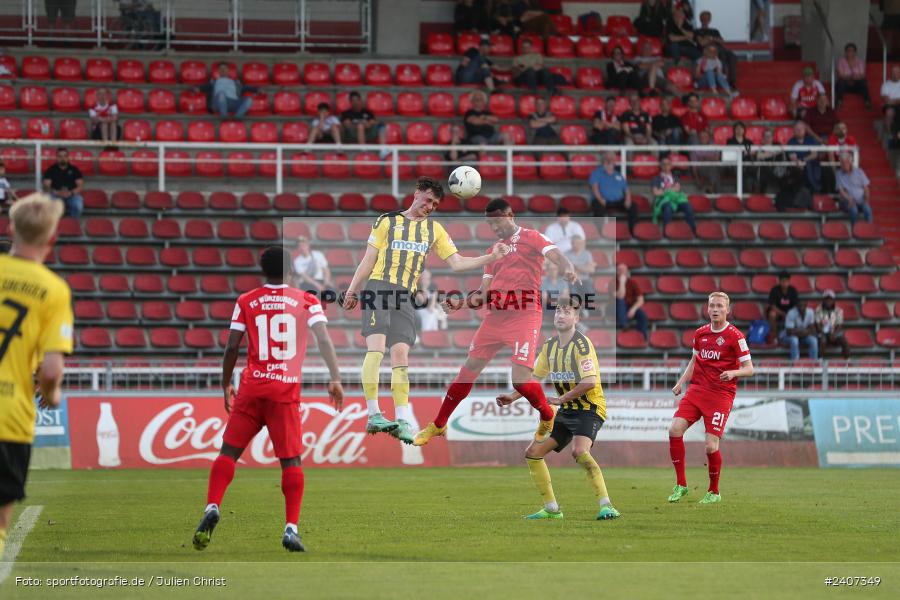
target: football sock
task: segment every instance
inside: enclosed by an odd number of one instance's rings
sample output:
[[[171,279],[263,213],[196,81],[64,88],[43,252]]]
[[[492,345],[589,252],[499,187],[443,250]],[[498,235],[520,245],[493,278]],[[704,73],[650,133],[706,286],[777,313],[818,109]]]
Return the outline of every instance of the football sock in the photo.
[[[282,490],[285,500],[285,512],[287,524],[296,524],[299,519],[302,498],[304,487],[304,474],[301,466],[289,466],[282,469]]]
[[[687,487],[684,461],[685,457],[685,449],[683,437],[677,437],[669,436],[669,442],[671,459],[676,473],[677,485]]]
[[[395,420],[403,420],[409,422],[411,421],[410,414],[411,410],[409,404],[401,406],[395,406]]]
[[[444,398],[434,423],[438,427],[442,427],[446,426],[448,419],[457,406],[466,398],[471,391],[478,374],[469,370],[463,366],[454,380],[451,384]]]
[[[395,418],[399,419],[402,412],[405,416],[406,411],[400,408],[408,409],[409,399],[409,390],[410,386],[407,366],[397,366],[392,368],[391,381],[391,390],[396,411]]]
[[[708,491],[719,495],[719,480],[721,471],[722,461],[721,452],[719,450],[707,454],[707,462],[710,482]]]
[[[287,523],[285,527],[285,533],[289,532],[287,531],[292,531],[293,533],[298,534],[298,528],[296,523]]]
[[[554,419],[554,413],[546,398],[541,384],[533,380],[518,385],[514,385],[514,389],[527,399],[531,406],[539,411],[541,420],[548,421]]]
[[[552,487],[550,473],[543,458],[536,458],[526,457],[526,461],[528,465],[532,478],[544,502],[544,507],[551,512],[558,512],[559,510]]]
[[[576,462],[584,469],[588,480],[593,488],[596,497],[600,502],[601,506],[609,503],[608,493],[603,475],[599,466],[589,452],[585,452],[576,458]]]
[[[217,510],[219,509],[218,505],[214,503],[211,503],[206,506],[204,513],[214,509]]]
[[[232,457],[221,454],[214,461],[209,476],[207,500],[208,504],[220,505],[224,496],[226,490],[234,478],[236,463]]]
[[[368,411],[370,416],[379,413],[380,409],[378,403],[378,393],[380,372],[380,368],[384,353],[375,351],[368,351],[365,356],[362,367],[361,378],[364,395],[367,402]]]
[[[0,559],[2,559],[4,553],[5,547],[5,543],[7,535],[6,529],[0,528]]]

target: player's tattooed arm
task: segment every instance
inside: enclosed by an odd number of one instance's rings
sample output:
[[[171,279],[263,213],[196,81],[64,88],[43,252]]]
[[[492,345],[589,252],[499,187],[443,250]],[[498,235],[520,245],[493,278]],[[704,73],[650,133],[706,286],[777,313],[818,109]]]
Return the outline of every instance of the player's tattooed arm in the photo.
[[[343,392],[341,380],[341,375],[335,349],[324,322],[318,322],[313,325],[313,331],[316,337],[320,353],[328,366],[330,378],[328,385],[328,392],[334,405],[337,410],[341,410],[343,405]]]
[[[244,334],[243,331],[232,329],[229,336],[223,356],[222,377],[221,383],[223,390],[225,411],[230,413],[235,393],[232,381],[233,371],[239,355],[240,344]]]
[[[558,248],[553,248],[547,252],[546,257],[558,266],[564,280],[565,280],[569,283],[581,283],[573,264],[571,262]]]
[[[755,371],[751,360],[746,360],[741,365],[740,369],[723,371],[720,375],[720,380],[725,381],[730,381],[737,378],[751,377]]]
[[[684,372],[672,389],[673,394],[677,396],[681,394],[684,384],[690,380],[693,374],[695,362],[695,356],[693,355]]]

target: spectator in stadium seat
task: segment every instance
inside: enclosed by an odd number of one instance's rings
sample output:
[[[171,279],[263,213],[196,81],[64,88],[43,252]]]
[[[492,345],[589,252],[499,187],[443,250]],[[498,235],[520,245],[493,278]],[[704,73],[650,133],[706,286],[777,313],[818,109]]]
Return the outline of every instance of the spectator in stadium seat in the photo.
[[[491,68],[493,64],[488,57],[490,50],[490,39],[484,36],[480,41],[478,47],[469,48],[463,55],[455,73],[455,80],[457,85],[470,84],[483,84],[486,89],[492,92],[495,88],[495,83],[492,74]]]
[[[803,119],[807,110],[815,107],[818,97],[826,94],[823,84],[815,78],[814,70],[810,67],[805,67],[802,72],[802,77],[793,86],[790,94],[791,110],[796,119]]]
[[[66,216],[77,218],[83,213],[84,201],[81,194],[84,183],[83,175],[77,167],[69,162],[69,151],[65,148],[59,148],[56,153],[57,161],[43,172],[42,181],[44,189],[54,198],[64,202]]]
[[[702,58],[696,62],[694,76],[697,89],[709,89],[713,94],[718,94],[721,88],[723,94],[730,97],[733,93],[727,77],[722,62],[718,57],[718,47],[714,44],[709,44],[704,48]]]
[[[218,78],[212,79],[198,89],[207,95],[207,104],[210,112],[218,115],[222,118],[228,118],[230,112],[236,120],[243,118],[250,108],[253,100],[249,97],[244,97],[244,92],[255,93],[260,88],[253,86],[246,86],[237,78],[232,79],[229,75],[228,64],[220,63],[218,67]]]
[[[546,40],[550,36],[560,35],[551,17],[543,10],[538,0],[519,0],[513,4],[513,11],[519,31],[529,33],[536,33]]]
[[[334,285],[327,259],[321,251],[311,249],[310,240],[302,235],[297,238],[297,244],[293,264],[298,280],[299,287],[308,291],[319,293],[327,289],[333,289]]]
[[[784,320],[787,313],[797,305],[799,296],[795,287],[790,284],[790,274],[784,271],[778,274],[778,283],[771,288],[768,296],[766,314],[769,325],[768,343],[772,343],[775,339],[779,330],[778,324]]]
[[[858,215],[862,213],[864,220],[869,223],[873,222],[873,214],[869,202],[870,191],[869,187],[870,181],[862,169],[853,165],[853,157],[848,153],[842,153],[840,157],[840,166],[836,174],[836,187],[839,197],[838,202],[842,210],[848,211],[850,216],[851,224],[855,224],[858,219]]]
[[[693,165],[691,168],[696,185],[700,187],[707,194],[718,194],[721,180],[721,167],[710,165]],[[714,150],[700,150],[698,149],[689,151],[689,158],[691,162],[708,162],[712,163],[721,161],[721,153]],[[713,144],[709,130],[702,130],[699,135],[699,145],[703,146]]]
[[[358,144],[373,143],[378,143],[382,145],[386,144],[386,131],[385,124],[376,120],[374,115],[364,105],[359,93],[354,91],[349,94],[350,108],[343,112],[340,118],[342,126],[342,140],[349,141],[355,139]],[[383,159],[389,153],[383,148],[381,152]]]
[[[95,140],[101,140],[106,143],[114,144],[119,137],[118,112],[117,105],[109,100],[110,96],[108,89],[103,88],[99,88],[96,94],[96,102],[94,106],[89,109],[89,116],[91,124],[91,137]]]
[[[483,1],[467,0],[457,0],[454,12],[454,32],[464,32],[471,31],[482,32],[488,30],[488,18],[487,9]]]
[[[331,108],[328,103],[322,102],[317,105],[317,117],[312,120],[309,136],[309,143],[329,143],[340,144],[342,140],[341,135],[341,122],[339,118],[331,113]]]
[[[598,308],[598,300],[593,281],[593,277],[597,269],[592,253],[586,249],[586,242],[584,237],[576,235],[571,238],[571,250],[565,253],[573,265],[580,280],[570,284],[571,293],[580,297],[584,316],[590,310]]]
[[[653,144],[652,129],[651,119],[648,113],[642,110],[639,96],[634,92],[630,97],[630,105],[629,110],[622,114],[620,118],[625,143],[629,145],[644,145]]]
[[[815,312],[815,318],[819,339],[819,348],[823,355],[829,346],[840,346],[843,359],[850,359],[849,345],[843,330],[843,323],[844,317],[842,308],[836,306],[834,290],[828,289],[824,292],[822,302]]]
[[[605,86],[610,89],[618,89],[622,95],[627,90],[633,90],[637,91],[641,90],[643,84],[639,68],[634,64],[625,60],[624,51],[618,46],[612,50],[612,60],[607,63],[606,68],[606,79]]]
[[[756,191],[761,194],[766,194],[770,188],[778,189],[787,171],[786,167],[782,166],[773,166],[759,165],[754,167],[757,186]],[[756,162],[770,163],[783,162],[787,159],[781,150],[758,150],[754,157]],[[774,134],[773,129],[765,129],[763,135],[762,146],[775,146]]]
[[[708,129],[709,125],[707,118],[700,110],[700,101],[699,96],[695,93],[690,93],[687,97],[687,111],[681,116],[681,123],[687,137],[687,144],[698,144],[699,134],[700,131]]]
[[[804,174],[807,187],[814,193],[820,193],[822,189],[822,170],[817,151],[801,151],[788,149],[788,156]],[[786,145],[793,148],[819,145],[815,138],[808,133],[806,123],[799,120],[794,123],[794,135]]]
[[[824,145],[827,138],[833,131],[838,119],[836,113],[830,106],[828,97],[824,95],[820,95],[817,99],[814,107],[806,111],[804,119],[808,127],[808,133],[813,136],[818,143]]]
[[[661,102],[659,114],[653,117],[651,126],[654,139],[660,144],[666,144],[677,145],[682,143],[684,135],[681,120],[672,113],[672,107],[673,101],[671,96],[664,96]]]
[[[649,37],[662,39],[668,15],[668,8],[663,0],[642,0],[638,17],[633,20],[633,24],[637,32],[641,35]]]
[[[665,63],[662,57],[654,56],[653,51],[653,44],[648,40],[643,40],[639,47],[637,56],[633,59],[633,63],[637,66],[641,85],[640,89],[652,95],[662,92],[670,92],[675,90],[674,85],[666,79],[663,67]]]
[[[530,135],[531,143],[535,145],[555,145],[560,143],[560,139],[559,134],[554,127],[557,121],[556,116],[549,112],[547,101],[542,96],[535,99],[535,111],[530,116],[527,124]]]
[[[704,49],[710,46],[716,47],[718,56],[724,66],[723,70],[731,86],[734,87],[736,83],[737,62],[737,58],[736,54],[727,48],[719,30],[715,28],[710,27],[712,16],[710,11],[702,11],[699,16],[700,23],[700,27],[694,30],[695,41],[700,48]]]
[[[858,143],[855,137],[849,134],[848,127],[845,122],[841,121],[835,124],[833,131],[828,137],[825,143],[826,145],[837,146],[841,146],[841,153],[847,149],[857,147]],[[829,155],[829,161],[834,162],[841,158],[832,152]]]
[[[493,33],[509,35],[510,36],[517,36],[519,32],[516,19],[513,10],[512,0],[495,0],[492,4],[490,15],[490,28]]]
[[[550,312],[554,311],[558,303],[562,300],[568,299],[570,294],[569,283],[561,277],[558,266],[554,262],[547,260],[544,264],[544,269],[545,273],[542,279],[541,285],[542,303],[544,310]]]
[[[454,128],[451,142],[454,146],[459,144],[480,145],[488,145],[511,144],[508,136],[497,128],[498,118],[489,111],[487,105],[487,97],[482,91],[476,91],[471,93],[471,108],[464,114],[464,127],[465,137],[461,140],[458,128]],[[454,148],[450,153],[451,160],[458,160],[459,152]]]
[[[752,142],[746,136],[746,127],[743,122],[739,121],[733,125],[733,135],[726,141],[726,145],[740,147],[741,157],[744,163],[755,161],[755,154],[752,148]],[[756,179],[757,173],[757,168],[744,166],[742,170],[743,184],[744,191],[756,189],[757,183]]]
[[[694,31],[682,8],[675,8],[667,24],[667,40],[666,49],[669,55],[677,65],[682,58],[686,58],[692,63],[700,58],[701,52],[694,40]]]
[[[844,55],[839,59],[836,69],[835,95],[836,107],[839,111],[845,93],[856,93],[863,97],[867,108],[871,108],[871,100],[867,84],[865,63],[857,56],[857,45],[851,42],[845,45]]]
[[[900,120],[900,93],[900,65],[893,65],[891,69],[891,74],[889,79],[882,84],[880,91],[880,95],[882,99],[885,118],[885,130],[890,131],[895,128]]]
[[[438,291],[432,281],[432,274],[430,270],[424,268],[417,283],[415,304],[417,317],[419,322],[420,331],[434,331],[447,329],[447,314],[438,305]],[[442,290],[448,292],[453,290]]]
[[[544,66],[543,57],[535,48],[530,39],[526,38],[522,40],[522,53],[514,58],[512,64],[512,70],[513,80],[517,85],[527,87],[532,93],[536,93],[538,85],[543,85],[551,95],[557,95],[556,82],[556,76]]]
[[[5,162],[0,158],[0,214],[7,212],[10,205],[18,199],[6,176]]]
[[[585,239],[586,236],[583,228],[579,223],[571,221],[571,214],[568,208],[561,206],[556,211],[557,218],[556,222],[549,224],[543,234],[552,241],[564,254],[572,251],[573,245],[572,241],[574,237],[579,237]]]
[[[646,313],[642,310],[645,300],[644,295],[637,282],[631,278],[628,267],[623,263],[618,263],[616,270],[616,287],[615,291],[616,303],[616,315],[617,329],[628,329],[633,321],[636,329],[642,334],[645,340],[649,339]]]
[[[622,139],[622,125],[615,113],[616,98],[613,96],[606,97],[605,108],[595,112],[593,116],[592,129],[589,139],[591,144],[600,145],[617,145],[621,143]]]
[[[589,185],[591,193],[591,204],[594,217],[607,217],[610,211],[626,212],[629,230],[633,236],[638,218],[638,209],[636,203],[634,203],[626,180],[616,167],[616,157],[614,153],[608,152],[602,156],[602,164],[593,171],[589,178]]]
[[[654,198],[652,219],[655,224],[661,219],[663,231],[671,221],[673,214],[677,211],[683,213],[686,221],[696,237],[696,224],[693,209],[686,194],[682,190],[681,185],[674,173],[671,157],[667,156],[660,159],[660,173],[650,182]]]
[[[801,298],[797,301],[796,305],[787,312],[785,318],[785,328],[782,334],[782,342],[788,344],[790,351],[790,361],[794,362],[800,358],[800,344],[805,345],[809,351],[809,359],[818,360],[818,339],[816,333],[816,322],[814,310],[808,306],[805,300]]]

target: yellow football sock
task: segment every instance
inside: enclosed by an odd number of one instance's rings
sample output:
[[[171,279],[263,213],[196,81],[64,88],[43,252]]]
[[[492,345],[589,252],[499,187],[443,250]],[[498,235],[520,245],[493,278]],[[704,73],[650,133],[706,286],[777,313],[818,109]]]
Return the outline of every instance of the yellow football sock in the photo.
[[[4,553],[5,547],[5,543],[7,535],[6,529],[0,529],[0,559],[2,559]]]
[[[577,457],[576,462],[583,468],[598,500],[608,499],[609,496],[601,469],[589,452],[586,452]]]
[[[362,367],[361,378],[364,395],[370,410],[370,414],[373,412],[372,408],[376,408],[375,412],[380,412],[377,410],[378,404],[378,393],[380,374],[380,368],[384,353],[376,351],[368,351],[365,356]]]
[[[533,480],[544,502],[545,507],[549,505],[558,507],[553,490],[549,470],[543,458],[535,458],[525,457]]]
[[[409,390],[410,386],[407,366],[398,366],[392,368],[391,389],[395,407],[407,406],[409,402]]]

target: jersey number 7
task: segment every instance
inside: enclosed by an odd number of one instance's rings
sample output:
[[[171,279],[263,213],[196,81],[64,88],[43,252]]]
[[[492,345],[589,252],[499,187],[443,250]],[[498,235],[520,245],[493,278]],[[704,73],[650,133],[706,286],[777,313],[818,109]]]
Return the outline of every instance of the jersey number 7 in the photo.
[[[284,361],[291,360],[297,353],[296,320],[292,314],[280,313],[271,316],[264,314],[257,315],[255,320],[258,336],[258,356],[261,361],[269,360],[270,353],[275,360]],[[284,344],[281,347],[274,344]]]
[[[18,313],[10,326],[6,328],[0,327],[0,334],[4,335],[0,343],[0,362],[2,362],[9,347],[15,336],[21,336],[21,326],[28,312],[28,308],[14,301],[7,298],[2,301],[2,306],[9,307]]]

